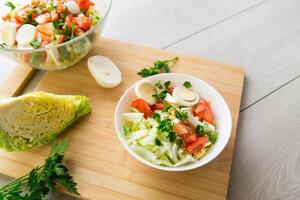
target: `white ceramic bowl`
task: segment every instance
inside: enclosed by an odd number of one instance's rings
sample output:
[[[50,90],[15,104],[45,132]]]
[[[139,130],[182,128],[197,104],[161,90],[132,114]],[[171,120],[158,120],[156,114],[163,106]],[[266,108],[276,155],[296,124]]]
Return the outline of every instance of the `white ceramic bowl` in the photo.
[[[222,96],[212,86],[205,82],[195,77],[188,75],[176,73],[169,73],[165,74],[161,74],[146,78],[155,84],[158,80],[165,81],[171,81],[173,85],[177,86],[181,85],[186,81],[190,81],[194,89],[199,93],[201,97],[209,101],[212,108],[213,114],[216,122],[216,126],[218,130],[218,137],[217,141],[209,150],[204,157],[196,162],[187,165],[174,168],[156,165],[145,159],[133,151],[127,143],[123,133],[122,124],[122,113],[129,112],[131,103],[136,98],[134,91],[135,86],[138,82],[129,87],[125,93],[121,97],[117,105],[114,117],[115,126],[116,132],[122,144],[129,153],[135,158],[141,162],[149,166],[160,170],[171,171],[184,171],[194,169],[202,166],[208,163],[218,156],[223,150],[227,144],[231,134],[232,122],[230,111],[228,106],[226,102]]]

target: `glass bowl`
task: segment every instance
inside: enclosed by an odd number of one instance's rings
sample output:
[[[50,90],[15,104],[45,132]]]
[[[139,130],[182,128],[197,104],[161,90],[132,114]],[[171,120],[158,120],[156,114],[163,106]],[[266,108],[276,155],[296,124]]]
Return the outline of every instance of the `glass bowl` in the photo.
[[[99,13],[101,20],[96,24],[88,31],[81,35],[67,42],[49,47],[45,48],[37,49],[28,49],[6,48],[0,48],[0,54],[1,54],[24,66],[25,65],[33,68],[52,71],[57,70],[61,70],[72,66],[78,62],[88,54],[92,47],[93,43],[95,43],[99,37],[105,25],[111,6],[112,0],[94,0],[95,8]]]

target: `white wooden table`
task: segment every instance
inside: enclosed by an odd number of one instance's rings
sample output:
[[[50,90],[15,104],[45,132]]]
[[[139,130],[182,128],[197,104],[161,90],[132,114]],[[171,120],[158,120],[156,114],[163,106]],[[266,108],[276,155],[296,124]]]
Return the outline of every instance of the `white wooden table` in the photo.
[[[300,199],[300,46],[300,0],[170,0],[166,1],[158,0],[114,0],[111,14],[104,32],[103,36],[139,43],[154,47],[202,57],[244,67],[246,74],[246,79],[233,165],[228,195],[228,199],[233,200],[263,199],[268,200],[295,200]],[[12,70],[14,63],[0,56],[1,63],[0,70],[0,85]],[[60,194],[50,198],[53,199],[73,199]],[[40,72],[38,77],[31,82],[28,90],[34,86],[36,80],[44,74]],[[0,176],[0,183],[8,182],[8,177]]]

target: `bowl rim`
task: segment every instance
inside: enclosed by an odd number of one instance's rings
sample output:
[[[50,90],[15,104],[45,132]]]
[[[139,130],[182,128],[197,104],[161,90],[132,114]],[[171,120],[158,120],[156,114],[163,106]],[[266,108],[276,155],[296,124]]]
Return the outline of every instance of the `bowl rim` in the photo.
[[[148,166],[159,170],[166,171],[178,172],[179,171],[186,171],[196,169],[201,167],[211,162],[212,161],[221,154],[227,145],[231,136],[232,132],[232,118],[230,110],[228,105],[225,99],[215,88],[205,81],[197,77],[190,75],[182,73],[168,73],[164,74],[159,74],[137,81],[134,83],[128,88],[126,90],[121,97],[118,102],[114,113],[114,124],[115,132],[124,148],[128,151],[130,155],[139,161]],[[132,150],[125,140],[124,140],[121,135],[123,133],[118,130],[118,117],[117,113],[120,108],[121,104],[124,100],[130,91],[140,82],[145,80],[149,80],[156,77],[166,76],[167,75],[182,76],[187,78],[187,80],[190,79],[197,79],[197,81],[199,81],[204,85],[219,95],[224,102],[225,108],[227,113],[228,111],[229,115],[229,123],[228,121],[229,131],[228,135],[227,137],[225,142],[224,140],[224,144],[220,149],[219,147],[218,153],[217,153],[209,158],[205,163],[201,163],[199,162],[201,159],[192,164],[190,164],[178,167],[170,167],[157,165],[147,160]],[[198,161],[200,164],[196,165]]]
[[[18,53],[25,53],[42,52],[57,48],[70,44],[81,39],[85,37],[96,29],[107,17],[107,16],[111,9],[112,3],[113,0],[108,0],[109,2],[108,8],[104,14],[101,20],[99,21],[86,32],[79,36],[74,38],[74,39],[68,41],[60,44],[43,48],[35,49],[27,49],[9,48],[0,48],[0,51],[4,51]]]

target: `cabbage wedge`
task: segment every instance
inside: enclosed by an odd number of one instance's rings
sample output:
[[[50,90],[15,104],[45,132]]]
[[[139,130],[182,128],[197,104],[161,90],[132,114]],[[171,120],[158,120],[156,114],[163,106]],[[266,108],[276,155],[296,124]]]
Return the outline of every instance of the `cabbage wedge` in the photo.
[[[48,143],[60,133],[79,118],[91,111],[88,98],[84,96],[60,95],[56,95],[44,92],[36,92],[17,97],[11,98],[4,98],[0,99],[0,147],[5,149],[8,151],[22,151],[31,149]]]

